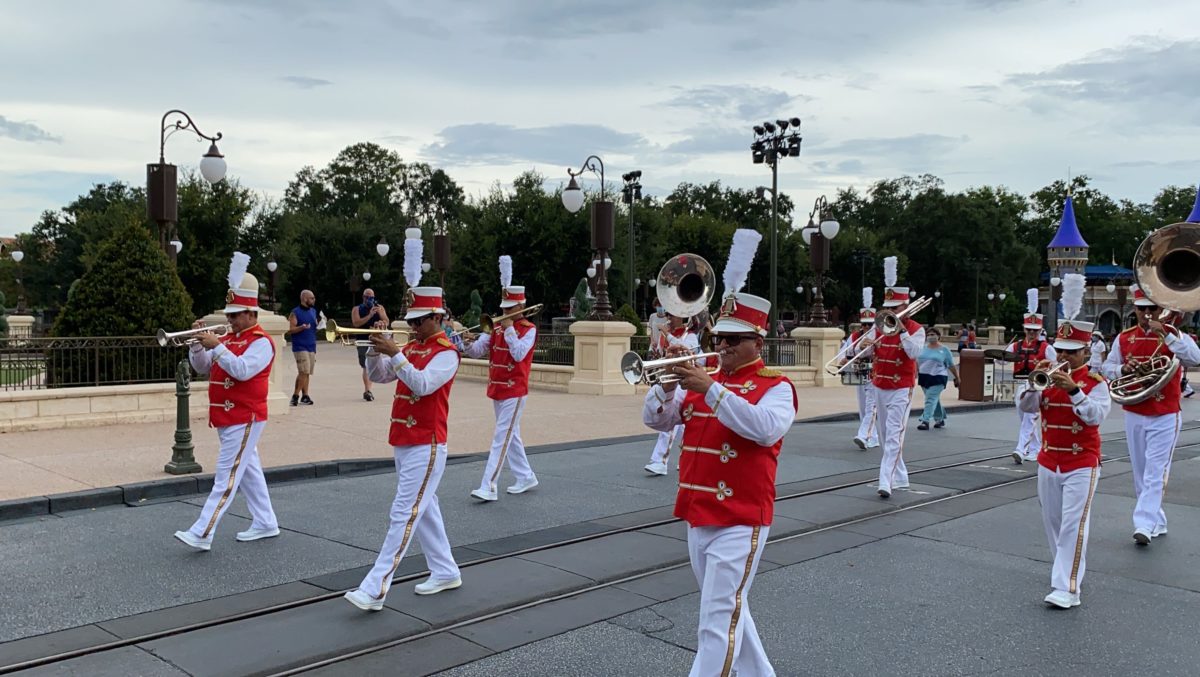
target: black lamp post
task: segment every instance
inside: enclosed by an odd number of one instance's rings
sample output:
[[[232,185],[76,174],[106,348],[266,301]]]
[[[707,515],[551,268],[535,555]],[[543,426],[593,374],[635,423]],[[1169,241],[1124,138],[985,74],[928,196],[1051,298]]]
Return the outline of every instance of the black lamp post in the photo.
[[[614,221],[615,212],[613,203],[605,199],[604,166],[602,161],[598,156],[592,155],[586,158],[579,171],[567,170],[570,177],[569,185],[562,191],[562,201],[565,208],[573,214],[583,207],[584,196],[575,178],[587,170],[600,175],[600,199],[591,203],[591,247],[598,252],[599,265],[596,286],[596,301],[588,317],[591,321],[611,321],[613,317],[608,292],[606,269],[607,254],[613,247]]]
[[[206,135],[197,127],[188,114],[180,110],[170,110],[162,117],[160,133],[160,160],[156,163],[147,165],[147,198],[148,218],[157,223],[160,246],[173,262],[182,245],[174,231],[174,225],[178,222],[177,166],[165,163],[165,141],[170,135],[183,130],[189,131],[210,142],[210,147],[200,160],[200,172],[205,180],[214,184],[222,180],[226,172],[226,163],[215,143],[223,137],[219,131],[215,136]],[[181,116],[184,120],[177,120],[169,125],[167,121],[172,115]]]
[[[753,164],[768,164],[772,173],[772,223],[770,243],[770,280],[769,293],[771,305],[769,324],[769,335],[777,337],[776,327],[779,310],[777,301],[778,215],[778,160],[783,157],[798,157],[800,153],[801,137],[799,133],[800,119],[795,117],[786,120],[780,119],[774,123],[768,122],[753,127],[754,139],[751,146]]]
[[[866,263],[872,260],[869,250],[864,248],[856,248],[851,253],[851,261],[860,265],[860,287],[865,288],[865,271]]]
[[[20,264],[24,257],[24,252],[18,249],[14,249],[10,255],[15,264],[14,269],[14,275],[18,290],[17,303],[15,311],[19,314],[23,314],[25,310],[25,296],[22,277],[20,271]]]
[[[277,273],[278,265],[273,252],[271,258],[266,265],[269,272],[269,301],[272,311],[275,312],[275,288],[277,280]]]
[[[944,314],[943,312],[944,308],[941,291],[939,289],[934,291],[934,295],[938,305],[937,316],[937,324],[944,324]]]
[[[636,170],[622,175],[625,184],[622,189],[624,203],[628,206],[629,216],[629,254],[628,265],[630,285],[629,300],[631,308],[636,308],[634,298],[634,270],[635,266],[634,261],[635,254],[634,235],[633,208],[634,203],[642,199],[640,179],[642,174],[641,170]]]
[[[830,263],[830,241],[839,233],[840,225],[830,214],[827,200],[823,195],[816,199],[807,225],[801,232],[802,239],[810,246],[810,263],[815,279],[815,291],[809,318],[805,325],[812,327],[825,327],[831,326],[823,302],[823,290],[825,275]]]
[[[444,280],[446,272],[450,270],[452,265],[450,242],[444,213],[439,212],[438,216],[434,223],[433,245],[434,243],[433,266],[439,273],[439,287],[445,288]]]

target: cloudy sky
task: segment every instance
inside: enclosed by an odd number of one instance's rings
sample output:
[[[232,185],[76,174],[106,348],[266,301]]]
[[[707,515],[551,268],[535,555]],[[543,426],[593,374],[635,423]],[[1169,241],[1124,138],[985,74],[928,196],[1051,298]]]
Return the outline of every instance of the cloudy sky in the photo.
[[[799,0],[454,0],[436,3],[394,0],[51,0],[0,5],[0,235],[28,230],[41,210],[60,206],[98,181],[144,182],[145,164],[157,160],[159,117],[170,108],[183,108],[209,135],[221,130],[230,173],[255,190],[277,197],[300,166],[323,166],[345,145],[368,139],[444,168],[473,195],[531,168],[558,178],[592,152],[604,157],[610,180],[631,169],[642,169],[645,192],[662,195],[684,180],[748,187],[770,182],[767,168],[750,162],[751,125],[783,117],[802,117],[803,152],[780,164],[780,188],[806,207],[821,193],[908,173],[934,173],[954,188],[998,183],[1026,193],[1068,174],[1088,173],[1110,195],[1145,201],[1164,185],[1200,182],[1200,4],[1194,0],[849,0],[823,2]],[[194,168],[207,146],[181,133],[167,142],[167,161]]]

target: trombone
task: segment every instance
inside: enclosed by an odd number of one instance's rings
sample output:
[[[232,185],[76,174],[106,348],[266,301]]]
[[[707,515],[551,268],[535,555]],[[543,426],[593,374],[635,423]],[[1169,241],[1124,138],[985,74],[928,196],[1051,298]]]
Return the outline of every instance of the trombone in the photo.
[[[1060,371],[1064,368],[1068,366],[1068,362],[1063,361],[1058,363],[1050,369],[1036,369],[1029,373],[1028,382],[1031,388],[1036,391],[1040,392],[1045,390],[1052,385],[1052,375]]]
[[[868,337],[869,332],[865,331],[856,341],[844,348],[825,365],[825,372],[831,375],[840,375],[861,358],[867,350],[883,338],[893,336],[899,333],[904,321],[929,306],[932,302],[931,298],[922,296],[909,304],[904,310],[898,313],[887,310],[881,310],[877,315],[874,322],[875,336],[867,345],[861,345]],[[850,352],[857,353],[842,365],[837,364]]]
[[[527,319],[541,313],[545,304],[537,304],[521,310],[509,313],[494,318],[489,315],[485,314],[481,316],[479,324],[451,333],[450,337],[476,333],[475,330],[479,329],[481,334],[491,333],[497,323],[518,317]]]
[[[219,337],[228,334],[232,329],[230,323],[189,329],[176,332],[168,332],[164,329],[159,328],[156,338],[160,347],[177,346],[186,346],[199,342],[198,334],[209,333]]]
[[[716,352],[702,353],[645,361],[634,351],[629,351],[622,356],[621,363],[621,371],[624,378],[631,385],[645,384],[649,385],[674,383],[682,379],[668,370],[673,366],[679,364],[716,357],[718,366],[705,371],[711,375],[715,374],[720,370],[721,362],[720,354]]]
[[[325,332],[326,342],[340,342],[344,345],[351,345],[363,347],[371,347],[371,341],[364,339],[353,340],[353,335],[360,334],[382,334],[392,335],[393,329],[353,328],[339,327],[335,321],[329,319]]]

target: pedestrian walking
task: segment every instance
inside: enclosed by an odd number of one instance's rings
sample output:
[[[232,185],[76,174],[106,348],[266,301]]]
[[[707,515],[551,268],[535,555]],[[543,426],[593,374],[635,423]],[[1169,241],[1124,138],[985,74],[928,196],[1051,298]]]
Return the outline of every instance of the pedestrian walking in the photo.
[[[300,295],[300,304],[293,309],[289,315],[289,328],[287,333],[291,336],[292,351],[297,365],[297,374],[290,406],[297,406],[302,403],[308,405],[314,404],[309,393],[310,377],[314,373],[316,358],[316,346],[318,318],[318,312],[315,308],[315,295],[309,290],[303,290]]]

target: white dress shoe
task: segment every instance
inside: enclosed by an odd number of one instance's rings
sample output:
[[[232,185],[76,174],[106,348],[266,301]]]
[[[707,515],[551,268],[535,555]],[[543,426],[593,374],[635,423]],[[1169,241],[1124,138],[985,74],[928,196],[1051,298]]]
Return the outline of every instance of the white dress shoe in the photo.
[[[366,593],[356,589],[345,594],[344,598],[357,607],[365,611],[381,611],[385,603],[383,599],[375,599]]]
[[[858,446],[860,450],[866,450],[867,446],[867,442],[859,437],[853,437],[853,443]]]
[[[892,490],[904,489],[908,489],[910,486],[910,484],[906,482],[906,483],[894,485]]]
[[[462,585],[462,579],[460,577],[450,580],[436,581],[431,578],[414,586],[414,592],[419,595],[431,595],[443,591],[457,588]]]
[[[1023,464],[1024,458],[1022,454],[1018,451],[1014,451],[1011,456],[1015,464],[1019,465]]]
[[[1054,590],[1044,598],[1044,602],[1049,605],[1064,609],[1068,609],[1081,604],[1080,598],[1078,593],[1071,593],[1059,590]]]
[[[174,533],[174,537],[191,547],[201,551],[209,551],[211,548],[211,539],[203,539],[195,536],[188,531],[178,531]]]
[[[521,494],[539,485],[538,479],[534,478],[527,481],[519,481],[506,489],[507,493],[512,494]]]
[[[652,475],[664,476],[668,474],[668,467],[666,463],[662,462],[657,462],[648,464],[643,468]]]
[[[237,533],[236,538],[237,541],[246,542],[262,539],[275,537],[279,535],[280,531],[278,527],[267,529],[253,528]]]
[[[1136,543],[1141,546],[1149,545],[1152,539],[1152,534],[1142,529],[1138,529],[1133,533],[1133,538]]]
[[[866,445],[868,449],[873,448],[877,448],[881,445],[878,440],[868,440]]]
[[[1167,527],[1165,525],[1161,525],[1155,527],[1151,532],[1151,537],[1156,538],[1167,535],[1168,531]]]
[[[498,501],[498,493],[494,490],[486,491],[482,489],[475,489],[470,492],[470,496],[471,496],[481,501],[488,502]]]

